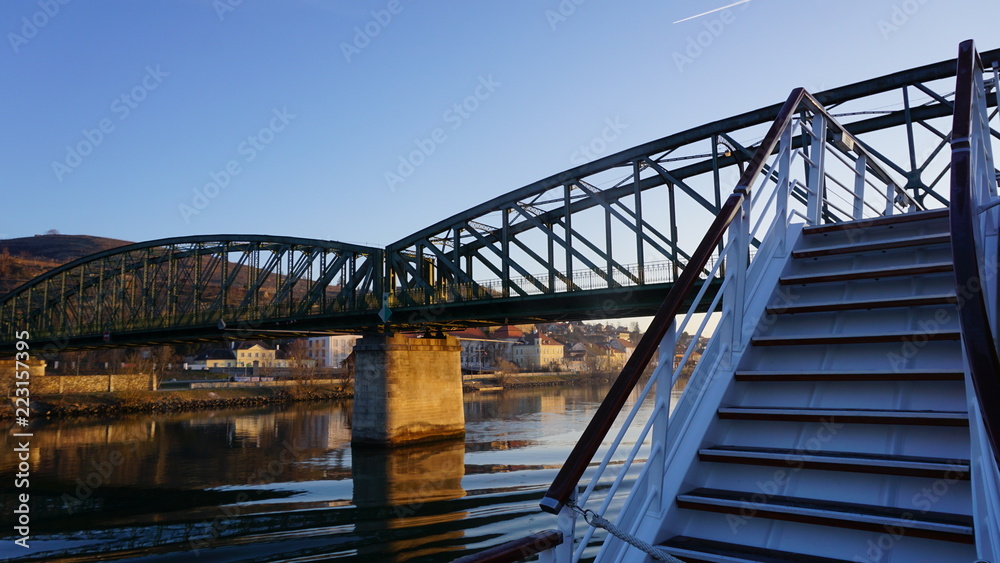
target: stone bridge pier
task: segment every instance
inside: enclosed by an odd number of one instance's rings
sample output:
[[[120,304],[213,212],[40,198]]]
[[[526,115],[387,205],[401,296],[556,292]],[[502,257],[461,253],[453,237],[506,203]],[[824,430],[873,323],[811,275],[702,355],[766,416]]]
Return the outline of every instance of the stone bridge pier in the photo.
[[[461,347],[457,339],[450,336],[439,338],[409,338],[403,335],[372,334],[365,336],[355,344],[355,374],[352,443],[360,445],[395,446],[464,436],[465,427],[460,357]]]

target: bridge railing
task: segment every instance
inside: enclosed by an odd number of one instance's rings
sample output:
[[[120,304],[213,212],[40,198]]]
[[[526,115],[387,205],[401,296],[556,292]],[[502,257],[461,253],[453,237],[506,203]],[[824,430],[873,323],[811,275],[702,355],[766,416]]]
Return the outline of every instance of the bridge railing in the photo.
[[[706,394],[721,392],[751,337],[783,264],[790,254],[791,237],[803,226],[865,219],[922,209],[909,197],[874,154],[849,133],[807,92],[796,88],[785,102],[743,175],[665,299],[644,336],[543,498],[541,509],[558,515],[565,541],[556,550],[559,561],[578,561],[594,544],[595,527],[577,533],[578,514],[591,523],[594,514],[611,520],[617,510],[616,527],[631,534],[641,529],[646,512],[664,510],[672,500],[662,493],[664,473],[676,451],[680,436]],[[701,337],[709,334],[714,323],[714,335],[689,378],[691,358],[698,350]],[[708,290],[712,277],[723,276],[722,289],[710,297]],[[620,550],[629,547],[612,538],[604,544],[603,550]],[[710,267],[709,261],[721,243],[721,259]],[[620,495],[630,486],[634,493],[623,506]],[[686,346],[676,347],[682,333],[691,335]],[[696,316],[698,310],[708,310],[710,315]],[[631,409],[625,413],[622,408],[631,401]],[[602,450],[603,456],[595,463],[595,455]]]
[[[391,295],[390,307],[478,301],[502,298],[505,281],[499,278],[467,283],[443,284],[436,288],[413,288],[409,289],[397,287]],[[614,283],[619,287],[635,287],[640,285],[672,283],[676,278],[674,261],[658,261],[641,264],[622,265],[626,273],[615,272],[613,276]],[[571,282],[557,282],[550,292],[530,285],[528,276],[513,277],[508,281],[525,287],[524,295],[534,295],[603,289],[608,289],[607,277],[590,269],[579,269],[574,271]],[[541,278],[545,274],[538,274],[535,278]],[[643,284],[638,283],[639,278]]]
[[[952,146],[951,213],[951,235],[963,346],[973,390],[969,406],[973,440],[973,463],[979,466],[979,471],[973,471],[973,497],[983,501],[976,505],[976,535],[981,558],[993,560],[1000,558],[1000,429],[1000,350],[998,325],[1000,314],[998,295],[998,227],[1000,223],[1000,195],[997,188],[1000,175],[995,167],[988,109],[989,83],[993,96],[1000,97],[1000,75],[996,65],[991,69],[988,81],[972,40],[960,45],[957,74]]]

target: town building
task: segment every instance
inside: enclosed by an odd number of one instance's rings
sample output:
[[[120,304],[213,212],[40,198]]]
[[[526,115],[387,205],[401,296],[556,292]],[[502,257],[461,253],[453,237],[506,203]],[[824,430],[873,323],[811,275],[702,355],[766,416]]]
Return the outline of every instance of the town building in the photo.
[[[627,361],[631,356],[635,349],[635,345],[631,341],[626,338],[619,337],[611,339],[608,344],[612,348],[624,354],[624,361]]]
[[[533,370],[545,368],[563,368],[564,344],[545,334],[534,333],[523,338],[521,342],[512,346],[512,361],[523,370]]]
[[[482,329],[473,327],[458,331],[451,332],[450,335],[458,339],[461,346],[461,366],[463,370],[472,371],[494,371],[502,368],[503,364],[511,361],[511,350],[516,342],[508,340],[488,337]]]
[[[188,368],[194,370],[203,370],[215,368],[225,368],[236,367],[236,356],[232,349],[221,348],[217,348],[208,350],[196,356],[193,361],[189,364]]]
[[[236,367],[275,367],[276,351],[272,346],[259,341],[249,341],[238,344],[235,349],[236,361]]]
[[[353,351],[355,344],[362,337],[358,335],[330,335],[332,336],[311,337],[306,339],[306,354],[309,359],[314,360],[317,367],[326,368],[343,368],[343,363]]]

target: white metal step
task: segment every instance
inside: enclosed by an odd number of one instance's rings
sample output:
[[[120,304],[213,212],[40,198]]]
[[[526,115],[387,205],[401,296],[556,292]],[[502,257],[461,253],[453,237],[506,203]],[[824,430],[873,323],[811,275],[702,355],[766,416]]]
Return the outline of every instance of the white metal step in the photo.
[[[964,372],[961,370],[929,369],[888,371],[870,370],[795,370],[789,371],[767,370],[741,370],[736,372],[735,381],[759,381],[763,382],[776,381],[782,382],[803,381],[840,381],[863,382],[890,381],[964,381]]]
[[[698,458],[704,461],[769,466],[786,468],[793,466],[797,468],[907,476],[942,478],[964,480],[969,478],[969,460],[956,460],[911,456],[901,456],[856,452],[819,451],[811,452],[792,449],[738,446],[717,446],[700,449]]]
[[[767,408],[763,407],[722,407],[717,410],[720,419],[755,420],[781,422],[815,422],[834,421],[838,423],[871,424],[922,425],[935,426],[968,426],[968,413],[953,411],[920,411],[861,409]]]
[[[936,262],[905,267],[889,268],[868,268],[830,273],[813,273],[783,276],[780,280],[780,284],[787,285],[843,282],[848,281],[867,279],[879,280],[884,278],[897,277],[906,277],[918,275],[953,272],[953,262]]]
[[[755,517],[837,527],[872,531],[899,530],[908,536],[961,543],[972,543],[974,539],[972,518],[968,515],[926,511],[919,514],[903,509],[862,504],[799,498],[780,495],[766,495],[719,489],[699,488],[677,497],[677,505],[681,508],[733,514],[752,513]]]
[[[792,251],[793,258],[799,259],[859,253],[874,252],[896,249],[935,245],[945,245],[950,243],[950,234],[933,234],[882,241],[848,244],[798,250]]]
[[[853,301],[847,300],[829,301],[822,303],[812,303],[804,305],[778,305],[767,307],[766,312],[770,314],[789,314],[844,311],[851,310],[866,310],[891,308],[914,307],[936,305],[957,304],[957,296],[952,293],[946,294],[921,296],[917,297],[903,297],[874,300],[867,300]]]
[[[961,333],[957,331],[941,331],[937,332],[919,331],[882,334],[813,335],[801,336],[761,336],[752,338],[752,345],[757,346],[787,346],[865,344],[921,342],[925,343],[931,341],[960,341]]]
[[[847,231],[868,231],[882,227],[897,227],[902,225],[923,222],[932,222],[939,219],[946,219],[950,216],[948,208],[928,211],[908,213],[860,220],[813,226],[808,226],[803,229],[803,234],[808,236]]]
[[[737,544],[712,540],[694,538],[685,536],[675,536],[659,546],[676,556],[682,558],[686,562],[694,563],[698,562],[721,563],[850,563],[846,560],[823,557]]]

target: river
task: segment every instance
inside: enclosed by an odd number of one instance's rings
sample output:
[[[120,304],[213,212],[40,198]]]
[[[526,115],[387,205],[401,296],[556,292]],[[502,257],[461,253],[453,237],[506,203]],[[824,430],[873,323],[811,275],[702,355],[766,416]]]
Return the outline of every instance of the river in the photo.
[[[15,545],[11,526],[4,526],[0,557],[12,560],[66,562],[107,561],[178,562],[182,561],[299,562],[341,559],[352,561],[450,561],[462,555],[555,526],[555,517],[541,512],[537,504],[605,394],[606,387],[568,386],[509,390],[497,393],[465,394],[466,437],[458,440],[386,450],[350,447],[351,401],[300,403],[266,407],[93,419],[32,422],[29,488],[16,488],[15,426],[7,423],[0,475],[5,522],[12,522],[19,493],[30,493],[30,548]]]

